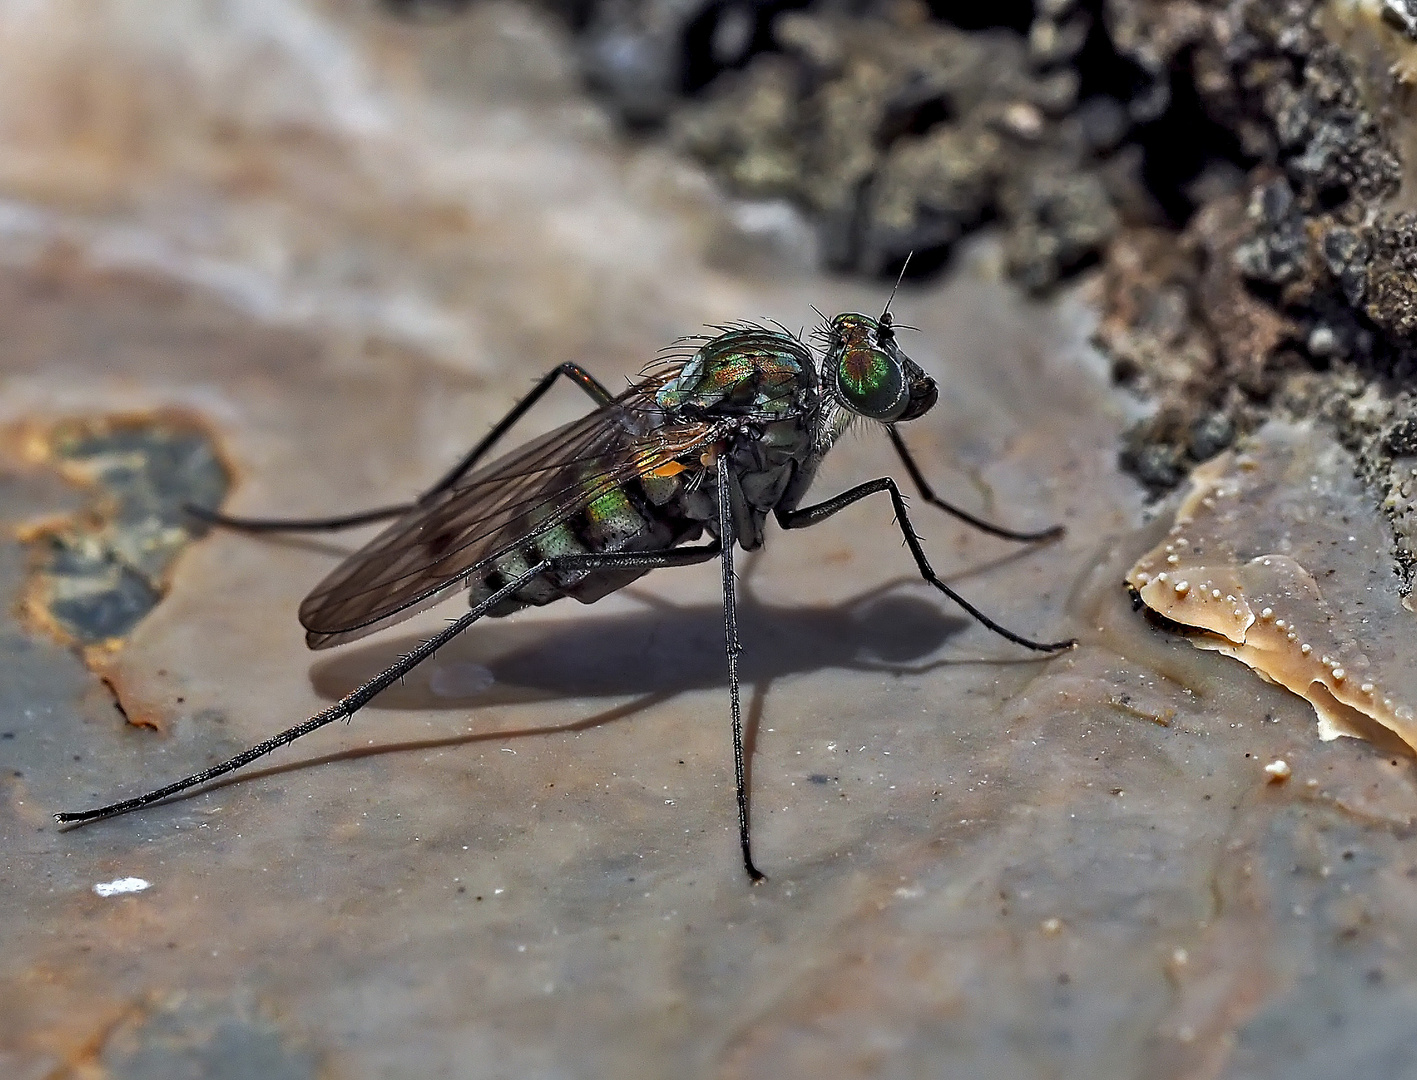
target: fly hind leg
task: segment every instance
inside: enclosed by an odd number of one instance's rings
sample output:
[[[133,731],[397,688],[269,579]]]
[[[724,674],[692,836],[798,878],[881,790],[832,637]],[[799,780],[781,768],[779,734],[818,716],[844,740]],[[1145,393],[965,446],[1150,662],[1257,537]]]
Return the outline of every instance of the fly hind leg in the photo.
[[[252,533],[335,531],[398,517],[426,503],[449,488],[487,454],[521,417],[527,413],[550,389],[558,377],[567,377],[599,406],[607,405],[614,395],[589,372],[575,362],[566,362],[546,373],[528,393],[451,469],[436,483],[413,502],[377,508],[345,515],[296,519],[267,519],[229,516],[213,510],[190,504],[183,506],[184,511],[200,522]]]
[[[649,552],[575,554],[542,561],[526,570],[472,607],[467,613],[334,704],[309,719],[217,765],[144,794],[85,811],[55,814],[61,823],[78,823],[122,814],[162,800],[232,772],[336,720],[347,720],[384,689],[394,684],[502,602],[543,574],[633,567],[646,570],[660,567],[689,565],[718,557],[718,542],[702,546]]]

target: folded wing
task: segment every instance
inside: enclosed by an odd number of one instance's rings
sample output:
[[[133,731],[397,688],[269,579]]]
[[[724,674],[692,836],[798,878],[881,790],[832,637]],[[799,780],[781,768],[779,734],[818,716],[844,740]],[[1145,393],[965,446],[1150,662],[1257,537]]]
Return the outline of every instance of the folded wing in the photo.
[[[311,648],[322,648],[359,638],[399,621],[444,598],[504,554],[571,517],[584,507],[632,478],[657,469],[713,440],[714,430],[708,423],[666,423],[654,402],[655,380],[637,385],[598,410],[534,440],[503,457],[468,474],[398,520],[334,569],[306,598],[298,611]]]

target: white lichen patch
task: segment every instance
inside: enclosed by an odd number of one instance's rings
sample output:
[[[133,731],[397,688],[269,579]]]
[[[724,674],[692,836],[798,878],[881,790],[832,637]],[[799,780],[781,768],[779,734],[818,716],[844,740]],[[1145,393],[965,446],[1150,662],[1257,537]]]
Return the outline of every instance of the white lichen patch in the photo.
[[[1378,664],[1370,639],[1382,622],[1403,617],[1395,603],[1396,580],[1376,569],[1385,546],[1375,510],[1362,517],[1367,506],[1355,486],[1346,454],[1309,427],[1270,423],[1241,453],[1229,452],[1197,468],[1166,538],[1133,565],[1125,582],[1151,610],[1173,622],[1198,631],[1189,638],[1196,647],[1216,651],[1244,662],[1262,677],[1308,699],[1318,716],[1320,738],[1365,737],[1374,721],[1417,750],[1417,729],[1412,704]]]

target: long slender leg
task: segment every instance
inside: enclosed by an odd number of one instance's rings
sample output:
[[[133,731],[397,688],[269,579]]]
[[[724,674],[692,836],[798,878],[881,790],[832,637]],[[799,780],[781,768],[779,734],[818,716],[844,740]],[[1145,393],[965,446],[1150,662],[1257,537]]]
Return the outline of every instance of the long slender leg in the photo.
[[[937,496],[914,460],[897,429],[894,425],[889,425],[887,429],[891,442],[922,498],[928,503],[964,521],[977,529],[1002,538],[1023,542],[1051,540],[1063,535],[1065,530],[1061,525],[1034,532],[1024,532],[1012,530],[993,524],[977,517]]]
[[[401,516],[409,511],[416,504],[400,504],[337,516],[302,519],[270,519],[235,517],[193,504],[185,504],[182,509],[190,516],[204,523],[251,533],[335,531]]]
[[[738,670],[738,659],[742,649],[737,627],[733,548],[735,539],[729,493],[729,467],[726,454],[718,458],[718,502],[724,618],[730,694],[730,704],[738,818],[742,854],[746,871],[754,885],[767,879],[753,864],[750,841],[750,826]]]
[[[824,520],[846,507],[877,492],[888,491],[894,507],[897,523],[925,581],[943,592],[987,628],[1007,639],[1026,648],[1041,652],[1054,652],[1069,648],[1076,644],[1075,639],[1044,643],[1024,637],[1000,625],[966,600],[934,573],[909,517],[905,501],[893,478],[883,477],[860,485],[821,503],[787,512],[778,511],[776,517],[783,529],[805,528]]]
[[[523,415],[527,412],[547,393],[558,377],[563,376],[569,379],[589,396],[600,407],[613,400],[613,394],[588,371],[575,362],[565,362],[545,374],[529,392],[451,469],[416,501],[421,504],[450,487],[480,460]]]
[[[718,557],[718,543],[661,551],[570,555],[541,562],[506,584],[454,622],[327,709],[224,762],[142,795],[83,812],[55,814],[57,821],[71,823],[113,816],[143,807],[236,770],[336,720],[348,720],[371,699],[426,660],[493,607],[544,573],[630,568],[649,569],[696,564]]]
[[[234,517],[191,504],[184,505],[183,510],[204,523],[250,532],[334,531],[400,516],[450,487],[485,455],[519,419],[547,393],[558,377],[566,376],[601,406],[613,400],[613,394],[591,374],[575,362],[566,362],[546,373],[528,393],[450,470],[415,501],[343,515],[316,518],[274,519]]]

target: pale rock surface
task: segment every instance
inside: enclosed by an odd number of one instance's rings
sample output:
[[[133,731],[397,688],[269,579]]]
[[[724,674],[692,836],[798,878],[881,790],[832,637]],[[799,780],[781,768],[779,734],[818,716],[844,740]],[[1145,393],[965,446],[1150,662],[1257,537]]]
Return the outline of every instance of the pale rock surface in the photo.
[[[301,596],[358,537],[273,541],[213,533],[179,559],[171,592],[105,667],[130,721],[78,657],[8,619],[0,629],[0,843],[6,868],[0,938],[0,1074],[10,1077],[788,1077],[1392,1077],[1412,1075],[1417,869],[1412,762],[1360,741],[1317,742],[1308,705],[1227,660],[1152,629],[1128,604],[1121,577],[1159,535],[1115,458],[1126,412],[1085,343],[1092,318],[1075,300],[1030,307],[992,279],[987,246],[942,285],[901,290],[910,353],[941,382],[940,405],[906,432],[933,481],[965,506],[1023,528],[1065,521],[1063,543],[1023,552],[914,505],[933,558],[959,590],[1021,632],[1080,635],[1077,652],[1041,661],[990,635],[915,581],[884,502],[859,506],[806,533],[770,536],[767,553],[743,566],[757,856],[771,881],[751,889],[738,863],[716,568],[660,574],[588,610],[569,603],[476,629],[343,727],[325,730],[218,788],[122,819],[59,832],[49,815],[186,774],[317,711],[458,609],[455,604],[328,657],[307,655],[293,614]],[[0,11],[0,141],[11,269],[0,275],[4,422],[178,406],[207,419],[236,471],[235,513],[322,513],[409,497],[476,438],[543,369],[576,358],[610,381],[632,375],[674,336],[729,317],[811,322],[811,308],[878,310],[886,291],[803,277],[798,243],[750,244],[753,275],[733,270],[735,215],[693,172],[649,152],[625,152],[570,84],[562,44],[523,9],[490,4],[453,35],[296,0],[168,9],[130,3],[11,3]],[[12,456],[0,485],[0,510],[11,527],[78,506],[83,496]],[[882,438],[847,438],[820,479],[824,495],[896,467]],[[528,425],[559,423],[585,406],[567,391]],[[19,595],[25,556],[0,545],[0,577]],[[149,881],[143,891],[99,897],[95,883]],[[1292,778],[1273,785],[1263,766],[1282,756]]]

